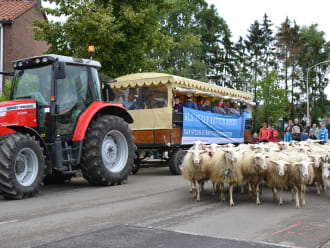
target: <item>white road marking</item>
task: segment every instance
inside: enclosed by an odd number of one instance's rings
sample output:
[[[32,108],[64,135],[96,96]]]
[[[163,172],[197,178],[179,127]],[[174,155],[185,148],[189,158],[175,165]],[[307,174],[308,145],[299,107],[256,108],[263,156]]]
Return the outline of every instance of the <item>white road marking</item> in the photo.
[[[8,221],[0,222],[0,225],[7,224],[15,222],[18,222],[20,220],[12,220]]]

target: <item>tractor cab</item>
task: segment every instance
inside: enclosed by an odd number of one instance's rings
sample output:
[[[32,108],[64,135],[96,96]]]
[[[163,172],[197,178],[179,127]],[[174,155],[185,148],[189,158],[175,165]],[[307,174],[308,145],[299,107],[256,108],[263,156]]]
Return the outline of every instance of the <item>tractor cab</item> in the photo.
[[[44,56],[24,59],[13,62],[14,75],[10,100],[34,99],[37,104],[37,129],[41,136],[48,142],[52,142],[58,136],[68,139],[72,138],[75,125],[80,115],[89,105],[95,101],[101,101],[101,87],[97,71],[101,66],[99,62],[88,60],[55,55],[46,55]]]

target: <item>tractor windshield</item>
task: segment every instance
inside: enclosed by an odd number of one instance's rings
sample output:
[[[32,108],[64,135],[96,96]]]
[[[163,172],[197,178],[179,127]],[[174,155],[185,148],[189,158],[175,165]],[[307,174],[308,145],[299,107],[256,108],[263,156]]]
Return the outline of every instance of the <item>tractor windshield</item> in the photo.
[[[45,106],[50,105],[51,83],[51,72],[52,66],[45,66],[43,67],[33,68],[29,69],[15,70],[14,79],[14,85],[12,95],[12,100],[23,99],[32,99],[36,100],[39,106]]]

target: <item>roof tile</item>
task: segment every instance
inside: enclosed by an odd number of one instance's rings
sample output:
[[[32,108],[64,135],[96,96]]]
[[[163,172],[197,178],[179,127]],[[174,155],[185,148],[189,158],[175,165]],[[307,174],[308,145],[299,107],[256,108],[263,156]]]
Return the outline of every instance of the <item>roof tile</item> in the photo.
[[[15,19],[33,6],[34,6],[35,2],[30,1],[18,0],[0,0],[0,22],[6,20],[13,20]]]

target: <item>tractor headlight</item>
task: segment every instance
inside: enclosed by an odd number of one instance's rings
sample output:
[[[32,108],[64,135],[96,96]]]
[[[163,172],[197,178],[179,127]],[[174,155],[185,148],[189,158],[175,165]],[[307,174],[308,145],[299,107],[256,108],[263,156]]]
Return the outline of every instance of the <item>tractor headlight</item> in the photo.
[[[38,59],[35,59],[35,63],[38,64],[40,63],[40,58],[36,58]]]
[[[21,60],[19,63],[18,61],[18,66],[21,67],[23,66],[23,62]]]
[[[17,67],[17,63],[15,62],[13,65],[14,69],[15,68]]]
[[[45,63],[49,60],[47,59],[49,58],[45,57],[43,59],[42,57],[42,62]]]

